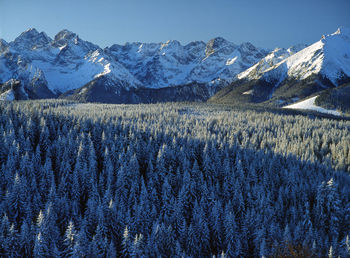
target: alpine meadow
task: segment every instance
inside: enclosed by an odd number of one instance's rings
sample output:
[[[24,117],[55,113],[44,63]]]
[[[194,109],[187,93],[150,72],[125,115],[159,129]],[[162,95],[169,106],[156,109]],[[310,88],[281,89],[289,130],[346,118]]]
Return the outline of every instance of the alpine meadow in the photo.
[[[52,1],[38,0],[0,0],[0,257],[69,258],[149,258],[239,258],[243,257],[272,258],[350,258],[350,0],[243,1],[239,0],[179,0],[175,1],[69,0]]]

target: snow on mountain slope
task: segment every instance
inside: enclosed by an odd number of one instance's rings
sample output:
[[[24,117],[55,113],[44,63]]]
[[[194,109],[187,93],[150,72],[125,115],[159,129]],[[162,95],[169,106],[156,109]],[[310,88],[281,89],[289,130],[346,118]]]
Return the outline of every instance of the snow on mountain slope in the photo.
[[[251,80],[260,78],[265,71],[279,63],[285,59],[306,47],[308,46],[300,43],[299,45],[293,46],[287,49],[281,48],[277,48],[275,49],[257,63],[246,70],[237,75],[238,80],[239,79],[247,79]]]
[[[48,37],[44,32],[40,33],[34,29],[30,29],[23,33],[12,42],[10,44],[10,51],[19,55],[30,62],[30,66],[41,70],[45,76],[48,88],[55,93],[62,93],[82,86],[99,76],[108,74],[114,82],[123,81],[124,85],[128,85],[132,88],[141,85],[123,66],[105,54],[98,46],[86,41],[80,39],[78,35],[67,30],[63,30],[57,34],[53,40]]]
[[[12,89],[5,91],[6,92],[0,94],[0,100],[3,101],[11,101],[15,99],[13,90]]]
[[[3,83],[13,78],[19,79],[32,86],[38,82],[45,84],[46,82],[45,76],[41,70],[31,64],[30,60],[24,58],[16,53],[8,52],[0,54],[0,83]]]
[[[286,49],[276,49],[272,51],[258,48],[249,43],[237,45],[222,38],[215,38],[206,43],[201,41],[197,41],[184,45],[174,39],[163,43],[128,43],[124,45],[116,45],[103,49],[92,43],[83,40],[76,34],[67,30],[62,30],[52,39],[42,32],[32,29],[25,31],[12,42],[8,43],[0,39],[0,84],[12,78],[20,80],[25,88],[32,88],[37,96],[38,90],[44,88],[58,95],[80,88],[101,77],[104,79],[93,82],[94,90],[98,90],[104,82],[108,82],[108,86],[119,90],[123,87],[126,91],[133,87],[151,88],[155,89],[173,86],[189,85],[195,83],[206,84],[212,95],[220,88],[238,79],[259,80],[266,82],[258,87],[263,88],[264,94],[270,98],[280,84],[289,81],[300,81],[311,77],[315,80],[320,80],[320,88],[324,82],[329,86],[336,86],[350,78],[350,30],[343,28],[330,35],[324,36],[321,40],[310,46],[299,45]],[[290,90],[289,95],[298,94]],[[265,88],[274,86],[272,91]],[[40,96],[49,96],[47,92]],[[299,86],[306,88],[307,84]],[[260,93],[255,91],[254,96]],[[292,83],[287,87],[292,88]]]
[[[138,80],[142,82],[144,86],[151,88],[156,88],[165,87],[171,85],[176,85],[183,84],[188,70],[192,69],[193,65],[191,62],[193,58],[181,44],[177,41],[169,41],[165,43],[128,43],[124,46],[114,45],[106,49],[106,52],[110,53],[130,71]],[[198,53],[193,56],[197,57]]]
[[[335,33],[322,37],[322,39],[277,63],[273,63],[279,60],[270,57],[271,54],[265,58],[266,60],[262,62],[268,63],[271,60],[273,60],[270,67],[263,64],[258,64],[240,74],[238,78],[258,79],[261,78],[268,82],[275,81],[279,81],[280,82],[287,78],[298,80],[303,80],[315,74],[318,74],[324,78],[328,79],[335,86],[339,85],[342,78],[350,78],[350,30],[345,28],[340,28]]]
[[[35,29],[30,29],[20,34],[13,42],[0,41],[0,83],[12,78],[24,80],[27,84],[34,79],[34,74],[41,74],[43,84],[54,93],[58,95],[65,92],[79,88],[100,76],[108,77],[108,81],[117,85],[122,85],[126,88],[133,87],[159,88],[189,84],[194,82],[207,83],[209,87],[216,88],[231,80],[238,74],[255,63],[267,54],[266,50],[257,48],[248,42],[238,45],[232,43],[222,38],[215,38],[206,43],[199,41],[192,42],[184,46],[174,39],[163,43],[128,43],[123,46],[115,45],[103,50],[96,45],[83,40],[76,34],[67,30],[62,30],[52,39],[43,32],[39,32]]]
[[[324,64],[321,69],[321,73],[325,75],[329,79],[336,85],[338,85],[339,78],[345,75],[346,76],[350,77],[350,28],[339,28],[333,35],[328,36],[323,39],[324,43],[324,51],[325,55]]]
[[[339,111],[326,109],[315,105],[315,101],[318,96],[315,96],[299,102],[297,102],[297,103],[285,106],[283,108],[291,109],[310,110],[316,111],[318,112],[330,114],[338,116],[342,115],[338,112]]]
[[[36,29],[32,28],[20,34],[14,41],[9,44],[11,48],[15,50],[17,52],[21,52],[21,53],[25,51],[29,52],[30,51],[47,47],[52,41],[52,39],[47,36],[44,32],[39,33]]]
[[[183,46],[177,41],[169,41],[165,43],[152,44],[136,43],[127,44],[123,46],[118,45],[114,45],[104,51],[114,55],[116,59],[120,62],[145,86],[151,88],[156,88],[186,84],[193,82],[207,83],[217,80],[229,80],[233,79],[235,75],[252,65],[267,54],[266,50],[256,48],[251,43],[245,43],[238,46],[222,38],[216,38],[211,40],[206,44],[201,41],[192,42],[187,45]]]

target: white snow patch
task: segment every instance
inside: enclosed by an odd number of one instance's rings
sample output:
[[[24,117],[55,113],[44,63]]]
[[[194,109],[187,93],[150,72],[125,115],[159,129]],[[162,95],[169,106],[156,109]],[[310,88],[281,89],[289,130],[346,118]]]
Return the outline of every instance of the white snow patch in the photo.
[[[105,75],[111,72],[110,65],[110,63],[106,64],[104,67],[104,71],[96,75],[95,78]]]
[[[79,93],[79,95],[81,95],[86,92],[87,92],[88,88],[83,88]]]
[[[252,95],[253,91],[254,90],[250,90],[243,92],[242,95]]]
[[[68,45],[64,45],[60,47],[58,47],[61,52],[62,50],[63,49]]]
[[[315,99],[319,96],[316,96],[312,97],[294,104],[289,105],[282,107],[285,108],[292,109],[311,110],[323,113],[325,113],[340,116],[341,114],[341,113],[335,110],[329,110],[315,105]]]
[[[0,101],[13,101],[15,99],[13,90],[11,89],[4,92],[5,93],[0,94]]]
[[[229,58],[226,62],[226,65],[231,65],[237,60],[238,56],[235,57],[230,59]]]
[[[350,29],[342,28],[335,33],[321,37],[322,39],[307,47],[303,48],[303,45],[297,46],[286,50],[282,49],[276,49],[256,64],[245,71],[241,72],[237,77],[239,79],[247,78],[248,79],[258,79],[262,77],[268,81],[277,81],[281,78],[282,80],[288,77],[300,80],[303,80],[315,74],[319,74],[329,79],[334,85],[338,85],[338,79],[343,75],[350,76]]]

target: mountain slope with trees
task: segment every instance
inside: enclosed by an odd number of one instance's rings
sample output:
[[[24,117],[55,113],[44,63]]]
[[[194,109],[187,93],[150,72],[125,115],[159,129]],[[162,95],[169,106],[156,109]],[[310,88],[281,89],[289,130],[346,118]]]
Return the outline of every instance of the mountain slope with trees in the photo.
[[[277,106],[285,106],[296,101],[310,96],[321,91],[334,88],[350,82],[350,29],[346,28],[340,28],[335,33],[321,37],[322,39],[303,49],[276,63],[278,59],[278,55],[268,56],[258,63],[237,76],[238,80],[223,89],[210,99],[211,102],[222,103],[259,103]],[[344,90],[343,94],[348,94]]]

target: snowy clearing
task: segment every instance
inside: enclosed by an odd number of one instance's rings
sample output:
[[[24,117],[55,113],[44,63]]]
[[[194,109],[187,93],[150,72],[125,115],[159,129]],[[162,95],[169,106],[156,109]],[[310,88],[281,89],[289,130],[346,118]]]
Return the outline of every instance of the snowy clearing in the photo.
[[[282,107],[285,108],[292,109],[311,110],[323,113],[325,113],[340,116],[341,116],[341,113],[335,110],[329,110],[315,105],[315,99],[319,96],[316,96],[312,97],[294,104],[289,105]]]

